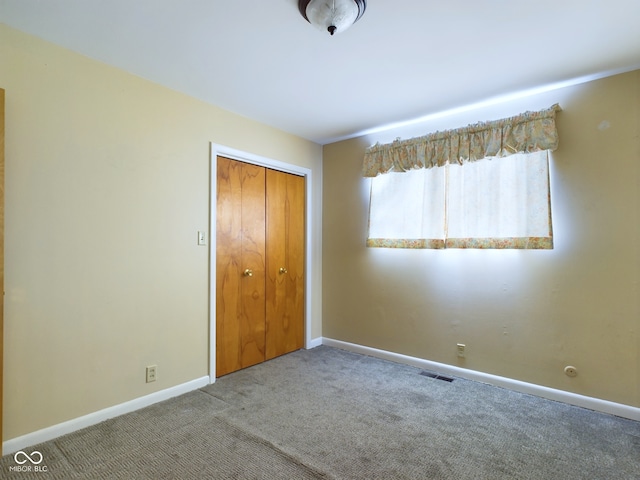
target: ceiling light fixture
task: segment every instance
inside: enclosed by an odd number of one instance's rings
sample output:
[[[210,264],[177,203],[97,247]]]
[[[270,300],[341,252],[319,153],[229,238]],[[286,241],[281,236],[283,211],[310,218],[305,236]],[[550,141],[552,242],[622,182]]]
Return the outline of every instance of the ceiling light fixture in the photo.
[[[362,17],[366,8],[366,0],[299,0],[298,5],[301,14],[308,22],[324,31],[328,31],[332,35],[337,32],[339,33],[345,30]]]

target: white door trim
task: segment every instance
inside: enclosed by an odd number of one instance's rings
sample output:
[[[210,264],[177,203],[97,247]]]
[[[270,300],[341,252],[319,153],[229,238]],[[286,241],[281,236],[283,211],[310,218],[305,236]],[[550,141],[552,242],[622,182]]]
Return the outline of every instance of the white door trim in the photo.
[[[210,190],[209,255],[209,382],[215,383],[216,361],[216,221],[217,199],[217,157],[222,156],[244,162],[298,175],[305,177],[305,329],[305,348],[312,348],[313,344],[311,336],[311,314],[312,270],[312,254],[313,250],[311,225],[313,225],[312,194],[312,173],[311,169],[279,161],[242,151],[222,145],[211,143]]]

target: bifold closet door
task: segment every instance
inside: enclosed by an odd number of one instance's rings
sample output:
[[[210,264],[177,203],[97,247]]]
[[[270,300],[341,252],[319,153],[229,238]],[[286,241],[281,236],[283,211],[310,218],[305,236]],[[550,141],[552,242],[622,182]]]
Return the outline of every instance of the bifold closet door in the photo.
[[[304,304],[305,182],[304,177],[268,169],[266,175],[266,305],[266,360],[300,349],[303,347],[304,325]]]
[[[229,159],[217,157],[216,283],[216,376],[220,376],[302,348],[304,335],[304,275],[305,241],[305,181],[303,177]]]
[[[218,157],[217,163],[216,288],[216,377],[265,361],[265,168]]]

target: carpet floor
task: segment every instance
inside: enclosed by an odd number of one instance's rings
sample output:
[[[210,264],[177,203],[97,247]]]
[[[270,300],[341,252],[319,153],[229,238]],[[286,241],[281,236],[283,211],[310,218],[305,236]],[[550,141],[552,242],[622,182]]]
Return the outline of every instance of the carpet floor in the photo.
[[[41,452],[46,471],[17,471],[15,455],[6,455],[0,462],[0,478],[9,480],[46,479],[424,479],[640,480],[640,423],[459,378],[450,382],[424,375],[420,369],[324,346],[309,350],[302,350],[217,379],[215,384],[24,450]]]

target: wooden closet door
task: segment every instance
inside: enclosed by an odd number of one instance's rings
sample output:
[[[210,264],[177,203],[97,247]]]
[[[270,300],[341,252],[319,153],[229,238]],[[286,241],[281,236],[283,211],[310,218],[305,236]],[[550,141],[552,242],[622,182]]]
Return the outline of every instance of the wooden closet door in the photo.
[[[216,377],[265,361],[265,169],[222,157],[217,157],[217,168],[216,283]]]
[[[266,209],[267,274],[266,281],[266,360],[300,349],[303,347],[304,327],[304,277],[305,231],[305,182],[304,177],[268,169],[266,175],[266,192],[267,196]]]

